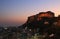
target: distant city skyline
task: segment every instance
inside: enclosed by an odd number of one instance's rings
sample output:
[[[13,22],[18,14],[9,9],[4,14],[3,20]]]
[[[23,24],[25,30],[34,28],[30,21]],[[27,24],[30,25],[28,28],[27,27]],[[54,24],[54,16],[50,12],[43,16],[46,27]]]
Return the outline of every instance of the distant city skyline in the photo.
[[[60,0],[0,0],[0,23],[4,22],[5,23],[19,24],[22,24],[26,22],[27,21],[27,17],[30,16],[37,14],[40,12],[51,11],[55,13],[55,17],[56,16],[60,15]]]

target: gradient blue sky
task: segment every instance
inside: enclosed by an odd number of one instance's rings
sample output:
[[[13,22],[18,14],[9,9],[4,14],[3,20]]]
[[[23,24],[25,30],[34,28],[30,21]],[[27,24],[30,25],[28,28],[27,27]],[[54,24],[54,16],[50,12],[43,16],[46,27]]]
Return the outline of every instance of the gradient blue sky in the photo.
[[[3,22],[8,22],[17,23],[21,23],[21,24],[25,22],[26,21],[28,16],[34,15],[40,13],[38,12],[46,11],[50,11],[55,12],[55,16],[58,16],[60,13],[60,0],[0,0],[0,21]]]

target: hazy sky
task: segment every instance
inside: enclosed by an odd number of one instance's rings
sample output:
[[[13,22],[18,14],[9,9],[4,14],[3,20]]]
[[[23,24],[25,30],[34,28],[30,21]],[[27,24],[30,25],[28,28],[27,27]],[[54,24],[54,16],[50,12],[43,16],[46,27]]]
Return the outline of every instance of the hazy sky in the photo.
[[[34,15],[40,13],[38,12],[46,11],[50,11],[55,12],[55,16],[59,16],[57,15],[60,14],[60,0],[0,0],[0,21],[2,22],[6,22],[19,23],[24,23],[27,19],[28,16]]]

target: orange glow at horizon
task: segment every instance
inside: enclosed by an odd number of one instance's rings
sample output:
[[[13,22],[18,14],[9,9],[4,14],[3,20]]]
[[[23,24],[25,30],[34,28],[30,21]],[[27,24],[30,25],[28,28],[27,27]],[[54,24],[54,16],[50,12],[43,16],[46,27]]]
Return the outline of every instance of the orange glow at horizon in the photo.
[[[9,18],[4,19],[0,19],[1,22],[5,21],[6,22],[11,22],[18,23],[22,23],[27,21],[27,17],[37,14],[39,14],[37,12],[39,11],[35,12],[31,12],[33,13],[29,12],[31,14],[27,14],[24,16],[13,16]],[[54,12],[55,16],[56,16],[60,15],[60,10],[59,12],[55,11]],[[27,16],[26,17],[26,15],[27,15]]]

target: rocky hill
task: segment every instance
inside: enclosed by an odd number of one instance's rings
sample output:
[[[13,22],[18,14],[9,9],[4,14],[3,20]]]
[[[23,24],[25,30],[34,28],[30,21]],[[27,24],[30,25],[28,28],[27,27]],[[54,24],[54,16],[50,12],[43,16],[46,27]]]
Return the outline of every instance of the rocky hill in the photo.
[[[46,31],[52,28],[55,28],[55,27],[60,27],[60,15],[58,17],[55,17],[55,15],[54,12],[48,11],[47,12],[40,12],[39,14],[36,14],[36,15],[30,16],[28,17],[27,22],[22,25],[22,26],[19,26],[19,28],[21,28],[24,29],[27,28],[29,30],[30,29],[34,31],[37,32],[37,30],[38,30],[38,32],[43,32]],[[39,30],[38,29],[39,29]]]
[[[49,36],[47,37],[49,39],[51,38],[51,39],[59,38],[60,39],[59,35],[60,36],[60,15],[58,15],[58,17],[55,17],[55,13],[54,12],[48,11],[47,12],[41,12],[37,14],[36,15],[30,16],[28,17],[28,19],[27,19],[26,23],[23,24],[23,25],[18,27],[18,29],[21,33],[23,31],[27,32],[27,35],[29,33],[33,35],[35,35],[36,33],[39,33],[40,35],[42,34],[42,35],[45,35],[45,36],[47,35],[47,36]],[[52,35],[52,34],[55,35],[52,38],[51,37],[49,37],[50,35]],[[48,37],[49,37],[49,38]]]

